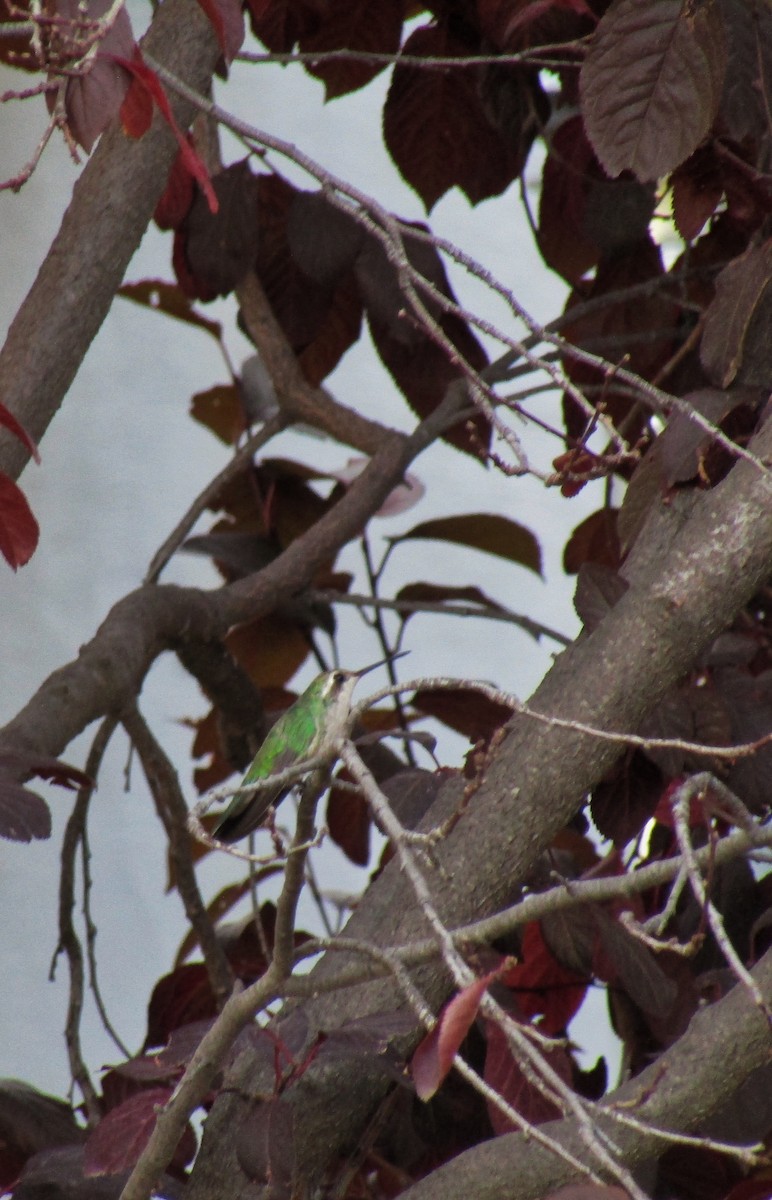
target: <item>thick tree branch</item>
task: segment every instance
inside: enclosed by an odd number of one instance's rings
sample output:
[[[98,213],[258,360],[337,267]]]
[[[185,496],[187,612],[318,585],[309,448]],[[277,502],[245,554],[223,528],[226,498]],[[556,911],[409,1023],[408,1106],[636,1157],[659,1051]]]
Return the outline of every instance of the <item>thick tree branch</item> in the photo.
[[[310,424],[335,438],[345,445],[350,445],[369,455],[373,455],[389,432],[385,427],[334,400],[326,389],[312,387],[304,377],[298,361],[276,319],[255,272],[250,272],[236,291],[245,325],[260,354],[272,379],[283,413],[292,421]]]
[[[210,592],[167,585],[142,587],[119,602],[75,661],[54,672],[20,713],[0,733],[0,743],[57,756],[87,724],[106,713],[119,715],[138,693],[147,670],[158,655],[185,640],[205,642],[220,638],[233,626],[272,611],[282,599],[307,587],[321,565],[333,557],[347,541],[356,536],[401,478],[412,460],[433,441],[460,400],[455,396],[442,405],[408,437],[395,433],[384,437],[374,458],[335,506],[312,529],[292,543],[275,561],[255,575]]]
[[[92,341],[109,310],[128,263],[138,245],[164,186],[177,144],[169,127],[157,114],[149,132],[138,141],[128,138],[117,124],[104,134],[76,185],[62,224],[29,292],[12,323],[0,357],[0,397],[33,437],[39,442],[60,405]],[[220,51],[212,26],[196,0],[164,0],[142,45],[198,90],[206,91]],[[22,444],[4,430],[0,431],[0,469],[17,478],[30,456]],[[176,97],[170,97],[178,121],[184,129],[192,117],[193,107]]]
[[[744,461],[736,466],[722,484],[699,498],[685,519],[662,508],[653,517],[676,526],[668,553],[645,555],[647,569],[632,573],[633,585],[593,633],[562,654],[529,704],[537,711],[615,731],[636,730],[647,713],[729,623],[772,571],[772,510],[769,474]],[[605,774],[618,752],[612,744],[520,715],[512,720],[461,823],[437,850],[438,867],[432,879],[433,899],[446,927],[467,922],[502,909],[533,870],[541,849],[570,818],[588,790]],[[320,1180],[331,1157],[353,1140],[386,1087],[381,1071],[357,1064],[356,1077],[339,1065],[313,1064],[291,1097],[302,1112],[299,1170],[306,1178]],[[226,1131],[245,1109],[245,1097],[267,1085],[246,1062],[237,1091],[220,1097],[207,1120],[205,1141],[191,1181],[191,1200],[219,1197],[218,1180],[229,1179],[228,1196],[254,1196],[254,1186],[245,1180],[239,1192],[235,1185],[239,1170]],[[426,937],[426,926],[410,896],[397,866],[392,862],[368,892],[347,926],[345,935],[382,946]],[[400,1003],[391,981],[378,981],[308,1003],[303,1010],[312,1028],[334,1028],[354,1017],[392,1009]],[[448,992],[448,979],[441,967],[424,967],[417,977],[420,990],[438,1006]],[[455,808],[457,787],[445,786],[426,819],[426,828],[440,825]],[[341,969],[341,955],[326,956],[309,977],[322,983]],[[768,459],[772,453],[772,423],[767,423],[751,447],[757,457]]]
[[[598,1110],[615,1108],[662,1131],[685,1132],[696,1128],[709,1116],[730,1104],[733,1096],[754,1071],[768,1065],[770,1044],[769,1026],[744,989],[736,985],[726,998],[698,1013],[684,1035],[646,1070],[612,1094]],[[552,1154],[515,1133],[493,1139],[461,1154],[403,1193],[410,1200],[457,1200],[472,1195],[478,1200],[536,1200],[571,1180],[570,1171]],[[661,1153],[666,1144],[663,1137],[644,1133],[611,1119],[597,1122],[620,1149],[625,1163],[632,1168]],[[581,1156],[583,1147],[576,1121],[569,1120],[548,1124],[541,1128],[571,1153]],[[772,954],[770,950],[752,974],[768,1003],[772,1000]]]

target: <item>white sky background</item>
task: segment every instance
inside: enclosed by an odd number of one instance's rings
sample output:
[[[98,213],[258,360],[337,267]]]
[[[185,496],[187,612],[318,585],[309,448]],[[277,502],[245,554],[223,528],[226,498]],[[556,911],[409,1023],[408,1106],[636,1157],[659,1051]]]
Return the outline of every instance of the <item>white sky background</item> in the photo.
[[[151,556],[198,492],[227,460],[228,450],[187,416],[190,395],[227,379],[217,346],[206,334],[118,299],[41,446],[43,462],[26,470],[21,482],[41,525],[41,543],[32,561],[16,574],[0,562],[3,636],[0,722],[11,717],[53,669],[72,659],[118,599],[140,584]],[[115,736],[92,808],[90,830],[101,986],[110,1015],[128,1046],[138,1049],[144,1035],[147,1000],[155,980],[169,969],[186,926],[177,895],[165,896],[164,840],[138,766],[132,768],[130,792],[124,792],[125,738]],[[433,516],[480,511],[503,513],[535,530],[543,549],[545,579],[486,555],[426,541],[397,550],[385,581],[385,595],[414,580],[476,585],[503,603],[573,636],[578,626],[571,604],[573,581],[561,578],[561,553],[570,530],[601,503],[597,486],[568,502],[531,479],[508,479],[441,445],[428,450],[413,466],[428,490],[419,506],[400,517],[374,523],[372,533],[395,534]],[[70,1080],[64,1043],[67,967],[61,959],[55,984],[46,982],[55,945],[59,847],[73,796],[60,789],[45,789],[54,813],[53,839],[24,847],[0,840],[0,966],[6,984],[0,1010],[0,1076],[17,1076],[53,1093],[65,1094]],[[322,86],[298,68],[235,66],[227,89],[218,83],[218,100],[247,120],[292,142],[408,220],[426,219],[421,202],[396,173],[380,138],[380,113],[389,77],[384,73],[365,90],[324,107]],[[403,677],[438,674],[485,678],[521,696],[529,695],[549,666],[554,645],[535,643],[515,628],[468,619],[414,617],[409,624]],[[455,190],[432,213],[432,226],[495,272],[534,316],[547,321],[561,309],[565,286],[541,264],[513,186],[505,196],[474,208]],[[20,196],[0,192],[0,325],[4,334],[55,234],[76,173],[62,144],[55,143]],[[191,784],[190,735],[179,718],[203,714],[206,703],[176,661],[167,655],[150,673],[140,705],[177,767],[190,804],[197,798]],[[356,346],[328,382],[336,397],[383,422],[410,429],[413,416],[368,345]],[[45,124],[42,100],[0,108],[0,160],[4,177],[16,171],[28,158]],[[127,272],[127,280],[171,277],[171,239],[152,226]],[[268,451],[339,469],[354,452],[287,432]],[[355,614],[339,610],[341,663],[356,667],[378,656],[378,645]],[[461,303],[518,335],[500,306],[478,283],[450,270]],[[318,865],[323,884],[335,890],[358,891],[365,880],[331,847]],[[84,1049],[91,1069],[120,1057],[89,1006],[84,1025]],[[196,556],[178,555],[162,579],[208,587],[218,581],[213,568]],[[573,1033],[590,1055],[615,1053],[606,1039],[597,1042],[605,1002],[594,1000]],[[233,302],[217,302],[206,311],[225,322],[231,355],[238,365],[252,349],[235,328]],[[199,873],[204,894],[212,894],[235,873],[229,861],[211,856]],[[525,444],[544,466],[559,450],[529,428]],[[463,741],[450,734],[439,742],[440,757],[455,766],[465,749]],[[360,557],[350,546],[338,561],[365,591]],[[82,767],[93,729],[62,757]],[[26,86],[29,77],[3,70],[3,88]],[[539,402],[541,415],[558,416],[555,399]],[[244,156],[224,140],[225,161]],[[315,671],[310,663],[296,681],[301,688]],[[301,919],[314,920],[307,905]]]

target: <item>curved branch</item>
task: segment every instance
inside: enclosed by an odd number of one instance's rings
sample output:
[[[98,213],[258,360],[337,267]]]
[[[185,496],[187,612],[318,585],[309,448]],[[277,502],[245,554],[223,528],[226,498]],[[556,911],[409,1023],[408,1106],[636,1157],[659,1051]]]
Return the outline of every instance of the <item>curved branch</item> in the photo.
[[[395,433],[385,433],[375,456],[334,507],[263,570],[250,577],[212,591],[168,585],[143,586],[117,603],[92,640],[82,648],[76,660],[54,672],[17,716],[0,733],[0,743],[57,756],[86,725],[106,713],[119,715],[138,693],[148,669],[158,655],[184,641],[211,641],[222,637],[231,627],[272,611],[282,599],[308,586],[317,570],[357,534],[398,483],[412,460],[435,439],[460,399],[452,395],[408,437]]]
[[[655,510],[651,524],[665,523],[672,532],[600,625],[561,656],[529,703],[532,710],[608,730],[635,730],[664,693],[679,680],[772,571],[772,507],[769,501],[769,477],[750,463],[739,462],[720,486],[700,497],[684,520],[676,506]],[[519,883],[531,875],[542,851],[618,756],[614,744],[547,722],[541,725],[516,714],[492,755],[479,788],[449,838],[435,848],[437,867],[432,878],[433,900],[446,928],[472,921],[506,907]],[[358,1062],[355,1077],[346,1068],[315,1063],[294,1091],[293,1101],[302,1113],[297,1171],[308,1180],[321,1179],[330,1159],[355,1137],[387,1087],[379,1068]],[[248,1109],[249,1099],[267,1086],[256,1063],[245,1056],[233,1091],[220,1097],[208,1117],[204,1143],[190,1183],[191,1200],[218,1195],[216,1180],[228,1177],[233,1200],[254,1196],[254,1186],[240,1176],[228,1132]],[[426,936],[426,924],[410,897],[397,865],[392,862],[368,891],[346,927],[346,936],[380,946],[406,943]],[[333,1029],[353,1018],[394,1009],[400,1003],[391,980],[376,980],[341,993],[315,996],[303,1009],[311,1029]],[[417,974],[418,986],[432,1004],[439,1006],[448,993],[448,974],[438,965],[426,965]],[[445,784],[426,818],[424,828],[438,827],[456,810],[461,783]],[[341,971],[346,955],[325,956],[310,975],[310,987]],[[772,454],[772,423],[767,423],[752,444],[753,453],[764,460]]]
[[[0,395],[31,436],[39,442],[55,414],[108,310],[163,190],[177,144],[167,124],[157,114],[148,133],[138,141],[127,138],[117,122],[104,136],[75,186],[71,202],[52,245],[29,292],[12,323],[0,357]],[[197,89],[206,91],[221,52],[212,27],[197,0],[167,0],[160,6],[142,45]],[[3,429],[0,433],[0,469],[17,478],[30,457],[26,448]],[[171,103],[179,124],[186,129],[194,112],[191,105],[172,96]]]
[[[699,1012],[684,1035],[648,1069],[613,1093],[596,1111],[599,1127],[614,1140],[626,1165],[632,1168],[662,1152],[662,1134],[647,1134],[640,1126],[645,1123],[661,1131],[683,1132],[693,1129],[713,1113],[731,1103],[732,1097],[753,1072],[769,1063],[769,1026],[744,989],[736,985],[724,999]],[[554,1155],[515,1132],[496,1138],[462,1153],[402,1193],[406,1200],[457,1200],[473,1195],[478,1200],[536,1200],[571,1180],[570,1171]],[[576,1120],[565,1120],[540,1127],[566,1150],[582,1156],[582,1142]],[[753,973],[755,981],[769,1003],[772,998],[772,955],[769,951]],[[625,1110],[641,1124],[635,1129],[602,1117],[603,1108]]]

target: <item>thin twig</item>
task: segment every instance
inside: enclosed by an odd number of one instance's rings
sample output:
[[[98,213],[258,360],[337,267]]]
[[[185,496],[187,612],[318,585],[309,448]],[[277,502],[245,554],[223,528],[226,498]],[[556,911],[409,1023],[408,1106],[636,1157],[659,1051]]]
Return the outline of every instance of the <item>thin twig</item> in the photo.
[[[195,933],[202,951],[211,987],[219,1006],[223,1005],[232,991],[234,978],[199,889],[190,850],[191,846],[186,824],[188,812],[174,768],[144,719],[136,705],[123,714],[122,722],[140,760],[159,816],[167,834],[174,871],[176,888],[184,906],[186,915]]]
[[[52,977],[58,953],[65,952],[68,962],[70,979],[65,1036],[72,1077],[82,1093],[89,1125],[95,1125],[101,1117],[101,1107],[97,1091],[92,1081],[82,1053],[80,1031],[84,994],[84,971],[82,946],[73,921],[75,881],[75,867],[78,848],[82,840],[90,802],[95,787],[93,783],[78,789],[74,805],[66,826],[62,845],[59,890],[59,941],[51,968]],[[115,719],[107,717],[103,720],[95,736],[85,764],[85,772],[93,782],[98,778],[100,766],[116,724]]]

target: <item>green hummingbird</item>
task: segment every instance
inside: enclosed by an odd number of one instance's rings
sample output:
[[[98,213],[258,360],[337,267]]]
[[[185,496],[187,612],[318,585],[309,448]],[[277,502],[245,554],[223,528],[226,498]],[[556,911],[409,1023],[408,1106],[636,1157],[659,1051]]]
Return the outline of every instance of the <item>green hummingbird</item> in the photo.
[[[356,671],[336,669],[319,674],[298,699],[275,722],[256,754],[242,781],[241,787],[258,782],[288,769],[294,764],[315,759],[332,758],[335,741],[344,734],[349,716],[354,688],[363,675],[407,652],[401,652]],[[214,838],[227,843],[238,841],[262,825],[271,806],[279,803],[294,785],[280,785],[248,791],[241,791],[235,795],[213,832]]]

